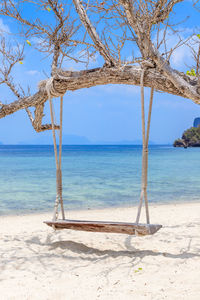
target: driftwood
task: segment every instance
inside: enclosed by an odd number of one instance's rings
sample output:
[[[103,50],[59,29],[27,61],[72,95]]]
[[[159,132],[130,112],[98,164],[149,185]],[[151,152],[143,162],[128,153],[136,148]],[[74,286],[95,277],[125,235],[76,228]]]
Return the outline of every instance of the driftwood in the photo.
[[[56,221],[47,221],[43,222],[45,223],[49,226],[53,227],[56,229],[68,229],[82,231],[97,232],[118,233],[132,235],[140,235],[142,236],[147,235],[151,235],[157,232],[162,226],[163,225],[153,224],[138,224],[134,223],[116,222],[95,221],[73,220],[58,220]]]

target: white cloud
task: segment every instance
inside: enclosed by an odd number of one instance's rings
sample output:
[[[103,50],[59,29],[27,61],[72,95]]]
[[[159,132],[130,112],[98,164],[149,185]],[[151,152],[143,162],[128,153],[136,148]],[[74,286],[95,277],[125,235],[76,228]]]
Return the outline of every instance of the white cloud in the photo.
[[[174,50],[171,56],[171,60],[170,61],[172,65],[172,67],[181,69],[186,68],[186,65],[191,65],[193,60],[191,50],[185,43],[184,45],[184,41],[188,41],[186,42],[189,43],[188,38],[192,37],[194,33],[194,29],[192,28],[179,28],[179,33],[175,34],[169,31],[168,30],[165,36],[167,50],[169,51],[175,47],[179,43],[181,38],[181,45]],[[159,38],[160,42],[163,38],[164,32],[164,30],[160,30]],[[163,43],[159,49],[160,54],[161,52],[165,53],[165,48]],[[156,46],[156,37],[154,37],[154,43]]]
[[[181,67],[185,67],[186,62],[188,64],[192,63],[191,62],[191,52],[189,48],[185,45],[183,45],[175,50],[172,55],[171,61],[173,66],[178,68]]]
[[[194,60],[193,54],[191,49],[192,49],[197,53],[199,45],[199,38],[195,35],[193,35],[191,39],[186,43],[189,45],[183,45],[175,50],[172,56],[172,62],[176,67],[187,66],[187,68],[192,66],[195,63]]]
[[[0,19],[0,33],[10,33],[10,29],[9,29],[8,25],[5,24],[1,18]]]
[[[40,73],[39,71],[35,70],[30,70],[26,72],[27,74],[33,76]]]

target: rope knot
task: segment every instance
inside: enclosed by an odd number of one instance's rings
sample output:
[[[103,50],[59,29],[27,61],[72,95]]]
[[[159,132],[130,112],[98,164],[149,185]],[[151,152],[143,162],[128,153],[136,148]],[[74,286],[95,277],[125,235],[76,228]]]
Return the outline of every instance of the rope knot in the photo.
[[[38,86],[39,90],[42,90],[47,93],[49,99],[54,98],[60,97],[64,95],[65,93],[66,92],[61,92],[56,89],[54,85],[54,79],[55,78],[51,77],[46,80],[44,80],[40,81]]]
[[[152,60],[149,59],[147,60],[140,61],[142,62],[140,64],[142,69],[155,68],[156,65],[155,64]]]

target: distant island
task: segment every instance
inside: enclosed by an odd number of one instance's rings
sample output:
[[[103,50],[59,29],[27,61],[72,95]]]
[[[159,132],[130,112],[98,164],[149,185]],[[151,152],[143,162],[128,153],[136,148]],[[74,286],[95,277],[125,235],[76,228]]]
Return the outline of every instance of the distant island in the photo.
[[[195,118],[193,125],[194,126],[190,128],[185,131],[184,132],[181,139],[179,139],[175,140],[173,146],[176,147],[185,147],[183,148],[192,147],[200,147],[200,118]]]

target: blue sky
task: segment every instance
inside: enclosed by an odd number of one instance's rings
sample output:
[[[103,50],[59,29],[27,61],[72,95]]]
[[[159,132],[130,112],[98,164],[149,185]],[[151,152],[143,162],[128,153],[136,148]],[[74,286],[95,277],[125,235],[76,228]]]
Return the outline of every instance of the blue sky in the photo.
[[[67,92],[64,98],[64,125],[63,132],[66,142],[69,135],[82,136],[95,143],[102,142],[113,143],[117,141],[141,141],[141,130],[140,91],[138,87],[121,85],[109,85],[85,89],[74,92]],[[153,106],[150,140],[158,144],[166,144],[173,143],[174,139],[180,137],[183,131],[192,125],[194,117],[200,117],[200,106],[196,105],[190,100],[163,93],[156,93]],[[29,121],[25,111],[20,111],[1,120],[0,141],[5,144],[15,144],[22,143],[33,144],[51,142],[51,132],[39,133],[35,133]],[[16,82],[20,82],[24,87],[31,86],[32,93],[37,90],[37,84],[40,79],[46,78],[45,72],[49,74],[49,59],[44,60],[35,50],[27,45],[26,48],[26,56],[23,65],[18,64],[15,69],[13,74]],[[189,17],[186,22],[179,25],[182,30],[181,34],[184,39],[194,31],[198,32],[199,19],[199,13],[192,8],[191,1],[185,1],[176,7],[176,15],[172,16],[175,21]],[[188,47],[178,48],[172,59],[172,65],[179,70],[185,72],[188,68],[187,64],[192,63]],[[15,23],[11,20],[0,17],[0,28],[5,29],[8,33],[9,38],[16,39],[12,33],[16,31]],[[1,97],[0,101],[9,103],[11,101],[16,100],[5,87],[0,87],[1,91]],[[71,68],[76,69],[80,67],[69,61],[64,64],[66,69]],[[176,41],[176,37],[169,34],[168,43],[172,46]],[[100,58],[97,56],[95,61],[91,63],[91,67],[98,66],[101,62]],[[45,120],[50,122],[48,102],[45,109],[46,114]],[[148,101],[148,88],[146,92],[147,97],[146,102]],[[57,110],[57,100],[55,100],[56,112]]]

